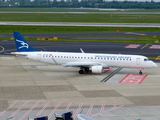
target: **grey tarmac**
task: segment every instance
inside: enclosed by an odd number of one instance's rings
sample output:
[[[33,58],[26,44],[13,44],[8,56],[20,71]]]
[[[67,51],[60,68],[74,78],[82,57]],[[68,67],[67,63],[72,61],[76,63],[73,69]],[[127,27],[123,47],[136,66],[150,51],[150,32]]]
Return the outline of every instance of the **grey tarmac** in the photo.
[[[118,82],[128,74],[137,74],[138,70],[136,69],[130,69],[124,68],[111,78],[105,83],[100,82],[104,77],[116,69],[112,69],[106,73],[98,74],[90,74],[78,75],[78,68],[65,68],[61,66],[57,65],[52,65],[38,62],[18,57],[2,55],[0,57],[0,118],[5,120],[8,117],[13,117],[16,119],[27,120],[28,116],[38,115],[36,114],[48,115],[50,120],[54,120],[54,112],[64,109],[70,109],[74,111],[74,118],[80,109],[83,109],[83,114],[91,117],[96,120],[136,120],[134,119],[156,120],[160,119],[160,92],[160,74],[159,67],[154,69],[149,69],[143,70],[143,73],[148,75],[145,79],[141,84],[134,84],[120,83]]]

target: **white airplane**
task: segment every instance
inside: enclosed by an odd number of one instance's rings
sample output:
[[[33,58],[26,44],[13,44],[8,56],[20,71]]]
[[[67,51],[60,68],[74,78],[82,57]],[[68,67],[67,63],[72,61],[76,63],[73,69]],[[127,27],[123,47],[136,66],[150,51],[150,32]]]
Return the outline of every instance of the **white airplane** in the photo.
[[[139,69],[139,74],[142,74],[142,69],[151,68],[157,67],[157,64],[150,60],[146,57],[141,55],[132,55],[112,54],[106,54],[88,53],[84,53],[83,49],[82,51],[81,49],[81,53],[65,52],[53,52],[39,51],[31,47],[19,32],[15,31],[14,32],[14,37],[17,49],[17,52],[12,52],[11,54],[19,55],[21,56],[25,56],[25,58],[34,60],[47,63],[53,64],[62,65],[65,67],[80,67],[79,74],[88,73],[102,73],[104,68],[115,67],[131,68],[135,68]]]

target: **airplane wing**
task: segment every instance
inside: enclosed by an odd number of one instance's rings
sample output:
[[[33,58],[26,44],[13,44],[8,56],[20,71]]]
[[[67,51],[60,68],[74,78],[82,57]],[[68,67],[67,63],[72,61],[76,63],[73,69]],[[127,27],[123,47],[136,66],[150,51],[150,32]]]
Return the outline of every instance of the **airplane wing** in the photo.
[[[62,65],[65,67],[86,67],[95,66],[100,65],[98,66],[103,66],[103,64],[95,62],[69,62],[65,64]]]

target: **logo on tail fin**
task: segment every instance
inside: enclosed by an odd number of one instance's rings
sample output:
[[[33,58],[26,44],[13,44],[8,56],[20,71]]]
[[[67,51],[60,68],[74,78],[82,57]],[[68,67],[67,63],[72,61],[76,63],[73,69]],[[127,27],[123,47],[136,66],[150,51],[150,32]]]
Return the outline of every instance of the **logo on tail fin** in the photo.
[[[28,50],[29,46],[28,43],[26,43],[23,41],[16,39],[16,41],[20,43],[22,46],[18,47],[18,49],[25,48],[27,48]]]

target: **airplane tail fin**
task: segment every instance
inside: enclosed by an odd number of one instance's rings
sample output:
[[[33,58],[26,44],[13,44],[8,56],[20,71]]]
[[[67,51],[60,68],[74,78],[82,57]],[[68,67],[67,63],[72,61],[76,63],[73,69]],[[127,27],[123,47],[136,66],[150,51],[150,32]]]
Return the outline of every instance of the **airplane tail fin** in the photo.
[[[18,31],[14,31],[14,38],[16,45],[17,51],[20,52],[32,52],[39,51],[31,47],[23,37]]]

